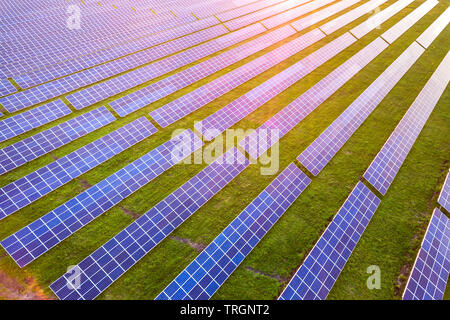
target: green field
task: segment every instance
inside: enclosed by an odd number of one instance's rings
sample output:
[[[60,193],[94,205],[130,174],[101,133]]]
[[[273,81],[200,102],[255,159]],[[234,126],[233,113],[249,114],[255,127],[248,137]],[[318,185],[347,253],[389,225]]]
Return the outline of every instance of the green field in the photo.
[[[444,30],[325,168],[314,180],[212,298],[217,299],[276,299],[311,249],[436,68],[450,49],[450,26]],[[391,186],[329,295],[328,299],[400,299],[440,191],[450,164],[450,91],[447,87]],[[235,179],[101,295],[99,299],[154,299],[198,254],[196,248],[210,243],[275,177],[260,175],[260,165],[252,165]],[[160,176],[26,267],[20,269],[4,250],[0,249],[0,298],[23,298],[29,291],[38,292],[41,298],[55,298],[48,286],[65,272],[68,266],[75,265],[207,165],[177,165]],[[78,194],[169,139],[176,128],[193,128],[194,123],[218,110],[243,94],[367,19],[369,13],[176,123],[159,131],[145,140],[0,222],[0,240],[5,238]],[[280,172],[310,144],[448,7],[449,1],[441,1],[433,9],[325,102],[279,141]],[[237,124],[233,128],[257,128],[293,100],[424,2],[415,0],[412,4],[294,85]],[[149,112],[173,100],[340,15],[340,13],[326,20],[199,82],[123,118],[104,127],[0,177],[1,187],[142,116],[147,116]],[[109,102],[105,101],[0,144],[2,148]],[[368,290],[366,268],[377,264],[381,270],[381,289]],[[173,72],[125,93],[132,92],[175,73]],[[20,296],[13,296],[10,281],[15,283]],[[450,300],[450,291],[447,285],[445,298]],[[396,1],[385,2],[381,10]],[[343,12],[357,7],[359,3]]]

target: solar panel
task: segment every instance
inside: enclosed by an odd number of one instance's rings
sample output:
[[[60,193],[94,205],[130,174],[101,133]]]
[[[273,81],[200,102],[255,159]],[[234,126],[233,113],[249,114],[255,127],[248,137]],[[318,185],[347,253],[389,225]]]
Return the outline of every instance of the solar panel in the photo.
[[[289,26],[285,26],[241,45],[212,58],[162,80],[114,101],[110,103],[111,107],[122,117],[127,115],[147,105],[210,75],[227,67],[245,58],[278,42],[295,33],[295,31]]]
[[[278,220],[309,184],[311,180],[294,164],[290,164],[277,178],[234,219],[201,254],[178,275],[155,299],[160,300],[170,299],[175,300],[205,300],[210,298],[234,271],[238,266]]]
[[[202,146],[203,142],[190,130],[186,130],[177,136],[161,145],[80,194],[2,241],[1,244],[20,267],[25,266],[77,231],[164,172]]]
[[[353,35],[359,39],[375,28],[383,23],[406,7],[415,0],[399,0],[387,8],[379,12],[372,16],[367,20],[354,28],[350,31]]]
[[[290,10],[286,12],[267,19],[261,22],[263,25],[269,29],[273,28],[285,23],[289,22],[289,21],[309,13],[314,11],[321,7],[333,2],[335,0],[316,0],[303,5],[300,7]],[[359,0],[344,0],[344,2],[351,1],[361,1]],[[310,17],[317,15],[313,14],[304,19],[308,19]],[[294,24],[291,25],[295,28]]]
[[[276,4],[277,4],[282,2],[286,0],[263,0],[265,1],[260,1],[249,4],[245,6],[239,7],[235,9],[223,12],[216,15],[219,20],[221,21],[225,21],[233,19],[253,12],[270,6]]]
[[[245,169],[249,164],[248,160],[235,148],[233,148],[187,182],[110,240],[77,265],[80,272],[80,287],[76,289],[69,289],[67,285],[70,273],[64,275],[49,286],[60,299],[93,299],[129,269],[187,219]]]
[[[95,83],[139,67],[163,57],[224,34],[228,32],[225,27],[220,25],[211,28],[161,45],[157,47],[153,47],[149,49],[91,68],[41,85],[0,99],[0,103],[8,110],[12,112],[40,103],[78,89]]]
[[[450,171],[449,174],[447,176],[440,195],[438,201],[439,204],[449,212],[450,212]]]
[[[151,112],[150,115],[160,126],[165,127],[182,118],[221,96],[253,78],[286,59],[294,55],[307,47],[325,37],[319,30],[314,30],[289,42],[281,46],[214,80],[209,82],[201,87]]]
[[[139,69],[132,71],[99,84],[74,93],[66,97],[73,104],[76,109],[81,109],[139,85],[171,71],[175,70],[188,64],[240,42],[261,33],[265,30],[261,25],[254,25],[246,28],[206,43],[187,50]]]
[[[425,48],[428,48],[430,45],[435,39],[449,23],[450,21],[450,7],[448,7],[431,25],[427,30],[418,37],[416,41],[420,44]]]
[[[4,141],[28,131],[60,118],[72,112],[61,100],[57,100],[41,106],[0,121],[0,142]]]
[[[2,96],[16,92],[17,90],[14,86],[9,80],[5,79],[1,80],[0,81],[0,96]]]
[[[382,38],[391,44],[396,40],[407,30],[430,11],[434,7],[439,3],[438,0],[428,0],[421,5],[409,14],[407,16],[381,35]]]
[[[370,221],[380,202],[380,201],[363,183],[359,182],[354,189],[302,264],[280,296],[279,300],[324,300],[328,295],[335,282],[343,269],[347,261]]]
[[[448,71],[450,68],[450,54],[449,52],[431,77],[388,139],[365,173],[364,178],[374,186],[381,194],[385,195],[388,189],[407,156],[438,101],[448,84],[450,79],[450,75]]]
[[[328,163],[352,135],[366,119],[421,55],[425,50],[415,42],[407,49],[376,79],[346,110],[309,146],[299,156],[297,160],[303,164],[312,174],[317,175]]]
[[[238,143],[255,159],[259,157],[270,148],[293,128],[325,101],[355,75],[383,51],[389,46],[383,39],[377,38],[368,45],[337,68],[267,121],[261,126]]]
[[[442,300],[445,292],[450,270],[450,220],[440,210],[436,208],[433,213],[424,238],[403,294],[403,300]]]
[[[366,14],[371,12],[386,2],[388,0],[373,0],[365,3],[350,11],[343,14],[319,27],[322,31],[328,35],[345,26],[355,20]]]
[[[225,130],[241,120],[259,107],[298,81],[302,78],[349,46],[356,41],[354,37],[348,33],[346,33],[339,37],[298,62],[269,79],[213,114],[199,122],[195,123],[195,128],[201,133],[206,140],[210,141]]]
[[[100,128],[116,120],[116,119],[105,107],[101,107],[60,124],[30,137],[8,146],[0,150],[0,175],[16,168],[64,145]]]

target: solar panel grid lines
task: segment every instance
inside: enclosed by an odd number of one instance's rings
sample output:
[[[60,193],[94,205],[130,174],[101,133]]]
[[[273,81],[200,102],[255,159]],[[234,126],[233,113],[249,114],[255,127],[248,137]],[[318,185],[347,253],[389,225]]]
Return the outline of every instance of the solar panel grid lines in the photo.
[[[450,80],[450,75],[448,71],[450,68],[450,53],[448,53],[433,74],[403,117],[369,167],[364,174],[364,178],[378,190],[381,194],[385,195],[387,191],[428,119],[448,84]]]
[[[238,143],[252,158],[257,159],[277,142],[293,128],[325,101],[355,75],[387,48],[388,44],[380,38],[377,38],[345,62],[323,78],[316,84],[280,111],[258,128]]]
[[[356,99],[353,102],[337,119],[317,138],[300,154],[297,160],[309,170],[313,175],[317,176],[321,171],[341,148],[366,119],[421,55],[425,50],[414,42]]]
[[[116,77],[99,84],[74,93],[66,97],[73,104],[76,109],[81,109],[100,101],[137,86],[164,74],[177,69],[195,61],[252,37],[265,31],[261,24],[256,24],[227,35],[200,45],[141,68]]]
[[[206,30],[160,45],[141,52],[88,69],[38,86],[0,99],[0,103],[9,110],[16,111],[67,93],[134,69],[168,55],[224,34],[228,32],[223,26],[217,26]]]
[[[351,34],[346,33],[319,49],[303,59],[269,79],[216,112],[206,118],[195,124],[195,129],[202,134],[205,140],[210,141],[223,132],[271,99],[282,92],[308,74],[321,65],[355,42],[356,40]]]
[[[349,31],[353,34],[353,35],[359,39],[374,29],[405,8],[415,0],[398,0],[397,2],[377,13],[364,22]]]
[[[319,27],[324,33],[328,35],[345,26],[355,20],[366,14],[371,12],[378,7],[388,1],[386,0],[371,0],[355,8],[324,24]]]
[[[446,178],[439,197],[438,202],[447,212],[450,212],[450,170]]]
[[[427,0],[403,19],[397,23],[392,27],[381,35],[382,38],[391,44],[396,40],[406,31],[438,4],[440,2],[437,0]]]
[[[286,1],[284,0],[262,0],[264,1],[260,1],[254,2],[245,6],[239,7],[235,9],[216,14],[216,16],[219,20],[223,22],[242,16],[246,14],[252,13],[258,10],[264,9],[272,5],[280,3]]]
[[[1,149],[0,150],[0,175],[12,170],[47,153],[81,137],[102,127],[116,120],[116,119],[104,106],[91,111],[69,120],[37,134]]]
[[[77,265],[81,272],[80,287],[74,290],[68,289],[66,285],[70,276],[69,272],[62,276],[49,286],[59,299],[93,299],[129,269],[186,220],[244,170],[248,167],[249,161],[234,147],[227,152],[160,202],[146,213],[82,261]]]
[[[0,97],[3,96],[16,92],[17,92],[17,90],[11,82],[7,79],[0,79]]]
[[[232,221],[199,256],[179,274],[155,299],[159,300],[205,300],[210,298],[227,279],[284,213],[306,188],[311,181],[295,164],[292,163],[284,170]]]
[[[290,36],[296,33],[289,25],[271,32],[218,55],[155,83],[128,95],[120,98],[110,103],[110,106],[122,117],[142,108],[149,104],[204,78],[233,64]]]
[[[430,26],[430,27],[418,37],[416,41],[425,48],[428,48],[435,39],[443,30],[449,23],[450,21],[450,7],[448,7]]]
[[[315,29],[281,46],[214,80],[167,104],[151,112],[150,115],[160,126],[166,127],[207,104],[272,67],[299,52],[309,45],[318,41],[324,37],[323,33]]]
[[[0,189],[0,220],[8,216],[53,191],[77,177],[83,174],[155,133],[157,130],[144,116],[106,135],[37,170],[1,188]]]
[[[358,183],[308,255],[302,264],[279,297],[280,300],[324,300],[328,295],[335,282],[339,276],[352,252],[353,251],[375,212],[381,200],[365,186],[362,182]]]
[[[67,61],[25,74],[14,77],[14,80],[18,83],[20,87],[25,89],[49,81],[80,71],[84,69],[98,65],[148,48],[168,42],[180,37],[184,37],[189,34],[197,32],[202,29],[212,27],[217,24],[216,18],[209,18],[196,21],[189,24],[185,25],[156,34],[152,34],[147,37],[134,40],[130,42],[100,51],[95,52],[78,58]]]
[[[3,240],[1,244],[8,253],[20,267],[25,266],[80,229],[130,195],[176,164],[196,150],[202,147],[203,143],[191,130],[185,130],[177,136],[159,146],[140,158],[134,161],[62,205]]]
[[[295,21],[290,24],[298,31],[303,30],[315,24],[336,14],[341,11],[346,9],[360,2],[362,0],[344,0],[333,4],[319,11],[317,11],[305,17]],[[313,6],[312,12],[315,8]],[[327,3],[331,3],[331,1]]]
[[[442,300],[445,292],[450,270],[450,219],[438,209],[435,208],[417,256],[401,299],[406,300]]]
[[[41,106],[24,112],[10,117],[0,121],[0,142],[4,141],[41,126],[45,124],[68,115],[72,112],[61,100],[57,100]]]
[[[315,0],[302,5],[301,7],[295,8],[285,12],[262,21],[261,23],[267,28],[270,29],[280,25],[288,22],[299,17],[314,11],[321,7],[330,4],[336,0]],[[340,2],[346,2],[350,0],[344,0]],[[361,0],[354,0],[359,1]]]

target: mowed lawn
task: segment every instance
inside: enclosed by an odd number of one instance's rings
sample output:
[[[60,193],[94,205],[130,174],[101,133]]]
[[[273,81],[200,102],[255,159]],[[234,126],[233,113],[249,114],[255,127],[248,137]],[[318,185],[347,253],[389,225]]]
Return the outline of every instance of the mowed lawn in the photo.
[[[320,236],[433,72],[450,49],[450,26],[444,30],[338,153],[269,232],[213,297],[215,299],[276,299]],[[447,87],[394,181],[375,214],[329,295],[328,299],[400,299],[404,286],[417,253],[450,164],[450,91]],[[189,242],[204,245],[209,244],[276,176],[262,176],[259,169],[265,165],[255,164],[248,168],[159,245],[101,295],[99,299],[153,299],[199,254]],[[19,268],[4,250],[0,251],[0,271],[26,287],[31,277],[49,299],[55,297],[47,286],[64,273],[69,265],[75,265],[207,165],[178,165],[163,174],[23,269]],[[0,240],[35,220],[169,139],[175,129],[192,128],[195,121],[201,120],[253,88],[367,19],[368,14],[350,24],[167,128],[161,129],[156,134],[0,222]],[[433,9],[282,139],[278,145],[280,171],[290,163],[364,91],[448,6],[448,2],[442,1]],[[275,98],[235,125],[234,129],[256,128],[425,1],[415,2]],[[45,165],[122,126],[226,73],[308,31],[304,30],[289,38],[193,85],[132,114],[81,138],[74,142],[0,177],[1,187]],[[372,264],[381,268],[381,289],[369,290],[366,285],[367,269]],[[67,120],[68,117],[0,144],[4,147]],[[358,4],[310,28],[310,30],[358,6]],[[0,283],[0,298],[7,297],[6,291]],[[107,103],[103,102],[82,111],[89,111]],[[175,72],[146,83],[153,83]],[[381,9],[395,2],[389,0]],[[83,112],[74,112],[70,117],[77,116]],[[448,287],[445,298],[450,299]],[[126,92],[137,91],[142,86]]]

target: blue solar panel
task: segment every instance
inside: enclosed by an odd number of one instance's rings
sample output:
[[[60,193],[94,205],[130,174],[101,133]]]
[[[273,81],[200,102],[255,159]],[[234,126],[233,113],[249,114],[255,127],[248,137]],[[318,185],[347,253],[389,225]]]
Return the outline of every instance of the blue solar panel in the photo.
[[[373,161],[365,173],[364,178],[372,184],[383,196],[387,191],[400,168],[441,96],[448,84],[450,79],[450,53],[448,53],[406,113]]]
[[[68,289],[67,284],[70,273],[62,276],[49,286],[60,299],[93,299],[134,265],[139,260],[185,221],[203,205],[223,188],[249,165],[248,160],[235,148],[233,148],[179,188],[89,256],[78,264],[80,275],[80,287],[76,289]]]
[[[190,130],[186,130],[177,136],[161,145],[80,194],[2,241],[1,244],[19,266],[23,267],[77,231],[161,174],[202,146],[203,142]]]
[[[356,41],[356,39],[348,33],[344,34],[278,74],[269,79],[213,114],[199,122],[195,123],[195,127],[204,137],[208,141],[213,139],[218,135],[238,122],[264,104],[282,92],[308,74],[318,67],[323,64]]]
[[[20,166],[81,137],[102,127],[116,120],[116,119],[105,107],[101,107],[60,124],[56,126],[13,144],[6,147],[0,150],[0,175]]]
[[[299,97],[279,112],[239,143],[255,160],[270,148],[300,122],[333,94],[384,50],[388,47],[387,43],[379,37],[372,42],[325,77]]]
[[[14,86],[9,80],[5,79],[1,80],[0,81],[0,96],[2,96],[16,92],[17,90]]]
[[[57,100],[44,105],[0,121],[0,142],[4,141],[41,126],[71,113],[71,111],[61,100]]]
[[[445,292],[450,270],[450,219],[445,216],[437,207],[434,211],[418,254],[403,294],[403,300],[442,300]]]
[[[232,71],[173,101],[149,113],[160,126],[165,127],[184,117],[205,105],[253,78],[286,59],[294,55],[309,45],[318,41],[325,36],[318,30],[314,30],[306,34],[295,39]]]
[[[232,19],[242,16],[246,14],[252,13],[258,10],[260,10],[270,6],[276,4],[283,2],[285,0],[263,0],[261,1],[253,2],[247,5],[223,12],[216,15],[217,18],[222,21],[226,21]]]
[[[358,182],[352,192],[304,261],[280,296],[279,300],[324,300],[328,295],[335,282],[343,269],[347,261],[370,221],[380,202],[380,201],[363,183]]]
[[[438,200],[438,203],[449,212],[450,212],[450,170],[443,185],[441,193]]]
[[[238,266],[278,220],[309,184],[311,180],[294,164],[290,164],[241,214],[228,226],[223,231],[205,250],[160,293],[156,299],[189,300],[189,299],[204,300],[209,299],[235,270]]]
[[[127,115],[151,103],[168,95],[229,66],[249,56],[274,44],[295,33],[295,32],[289,25],[271,32],[241,45],[212,58],[180,72],[142,89],[110,103],[111,107],[122,117]]]
[[[403,52],[365,91],[302,153],[297,159],[314,175],[318,175],[321,171],[365,120],[417,60],[425,50],[416,43],[414,43]]]
[[[73,104],[76,109],[81,109],[122,92],[144,83],[164,74],[175,70],[228,47],[250,38],[265,31],[261,25],[253,25],[234,33],[228,34],[220,38],[205,43],[149,65],[127,73],[104,82],[74,93],[66,97]]]
[[[144,117],[142,117],[75,151],[10,184],[0,188],[0,220],[15,212],[68,182],[106,161],[156,132],[158,130]]]

